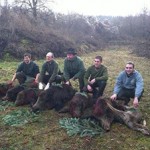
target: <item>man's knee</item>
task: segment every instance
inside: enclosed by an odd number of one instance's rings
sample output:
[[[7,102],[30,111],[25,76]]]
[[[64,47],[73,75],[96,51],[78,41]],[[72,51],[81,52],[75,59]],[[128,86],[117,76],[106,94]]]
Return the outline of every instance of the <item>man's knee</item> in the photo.
[[[99,81],[98,84],[99,91],[102,91],[103,92],[106,86],[107,82],[105,81]]]
[[[26,76],[23,72],[17,72],[16,75],[16,79],[18,79],[18,82],[21,84],[23,84],[25,81],[27,77]]]
[[[103,81],[98,81],[97,83],[99,87],[105,87],[107,83],[108,82],[101,80]]]
[[[124,103],[124,105],[128,105],[129,101],[130,103],[130,98],[128,97],[121,96],[117,96],[117,100],[125,102]]]

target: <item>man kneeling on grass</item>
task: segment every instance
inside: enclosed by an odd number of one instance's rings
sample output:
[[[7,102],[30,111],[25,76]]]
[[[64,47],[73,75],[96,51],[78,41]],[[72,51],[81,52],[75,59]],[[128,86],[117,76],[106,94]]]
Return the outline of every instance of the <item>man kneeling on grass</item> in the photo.
[[[143,79],[140,73],[134,69],[134,63],[130,61],[126,63],[125,70],[121,72],[117,78],[113,93],[114,94],[110,97],[112,100],[116,100],[116,99],[120,100],[124,100],[126,106],[129,102],[131,97],[132,99],[133,97],[133,106],[136,107],[139,105],[139,101],[141,98],[144,90],[143,83]]]
[[[95,101],[98,97],[102,96],[107,83],[108,78],[108,74],[107,67],[106,68],[103,64],[102,66],[102,57],[100,56],[96,56],[94,60],[94,65],[90,66],[87,70],[84,77],[85,86],[84,89],[85,92],[89,92],[93,93],[93,99],[95,99]],[[98,91],[97,89],[98,87]]]

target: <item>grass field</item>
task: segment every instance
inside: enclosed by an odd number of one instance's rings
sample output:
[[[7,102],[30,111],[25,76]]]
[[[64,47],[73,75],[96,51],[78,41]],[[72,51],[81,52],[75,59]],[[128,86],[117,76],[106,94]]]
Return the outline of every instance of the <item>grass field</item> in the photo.
[[[96,136],[91,138],[87,137],[82,138],[78,135],[69,137],[64,129],[60,128],[58,120],[61,118],[70,116],[67,114],[59,114],[52,110],[42,112],[38,115],[38,119],[34,121],[19,127],[15,127],[3,124],[2,116],[6,115],[17,109],[29,109],[29,106],[20,107],[10,106],[5,109],[0,111],[0,150],[150,150],[150,138],[138,132],[132,130],[123,125],[117,123],[112,125],[111,131],[106,133],[102,136]],[[86,68],[93,63],[93,60],[96,55],[101,55],[103,58],[103,64],[108,67],[109,74],[109,78],[107,86],[104,95],[109,97],[112,93],[116,77],[120,71],[124,69],[125,63],[130,60],[134,62],[136,70],[140,71],[144,79],[144,95],[140,103],[139,107],[143,113],[143,117],[146,121],[149,128],[150,128],[150,66],[150,60],[143,58],[137,56],[131,53],[130,49],[124,48],[113,48],[102,51],[100,51],[84,55],[82,58],[85,63]],[[0,61],[0,82],[4,82],[10,80],[19,62],[10,62]],[[63,59],[57,59],[61,67],[63,67]],[[43,60],[39,60],[41,61],[35,61],[39,64],[40,68]]]

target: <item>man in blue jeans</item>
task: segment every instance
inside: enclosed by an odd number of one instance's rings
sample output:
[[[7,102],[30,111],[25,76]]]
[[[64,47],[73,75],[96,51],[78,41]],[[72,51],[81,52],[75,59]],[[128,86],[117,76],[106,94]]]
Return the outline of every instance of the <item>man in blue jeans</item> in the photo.
[[[138,107],[139,103],[139,101],[142,95],[144,90],[143,83],[143,79],[140,73],[134,69],[134,63],[130,61],[126,63],[125,70],[121,72],[117,78],[113,93],[113,94],[110,98],[113,100],[124,100],[126,106],[129,102],[131,97],[132,99],[133,97],[133,105],[134,107]]]
[[[93,98],[96,99],[101,96],[102,96],[107,83],[108,78],[108,74],[107,67],[106,68],[103,64],[102,66],[102,57],[100,56],[96,56],[94,60],[94,64],[88,68],[85,74],[84,79],[85,85],[84,90],[85,92],[89,92],[93,93]],[[98,87],[98,91],[97,89]]]

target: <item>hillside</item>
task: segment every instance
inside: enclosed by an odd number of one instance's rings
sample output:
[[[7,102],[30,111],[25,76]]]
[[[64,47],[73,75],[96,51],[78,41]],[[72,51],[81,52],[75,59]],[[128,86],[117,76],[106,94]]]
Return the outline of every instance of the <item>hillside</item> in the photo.
[[[150,30],[149,26],[150,22],[150,16],[146,10],[142,12],[136,16],[119,17],[107,16],[86,16],[72,13],[67,15],[52,12],[51,10],[43,11],[36,10],[38,11],[35,17],[32,13],[32,11],[28,11],[27,7],[23,7],[19,6],[4,6],[0,7],[0,59],[8,55],[18,59],[22,59],[22,53],[29,52],[33,55],[34,59],[40,59],[44,58],[46,53],[50,51],[54,53],[55,57],[64,57],[65,53],[68,48],[73,47],[78,51],[78,54],[83,54],[88,53],[106,48],[113,45],[126,45],[131,46],[135,49],[133,52],[140,56],[150,58],[150,46],[149,42],[150,36]]]

